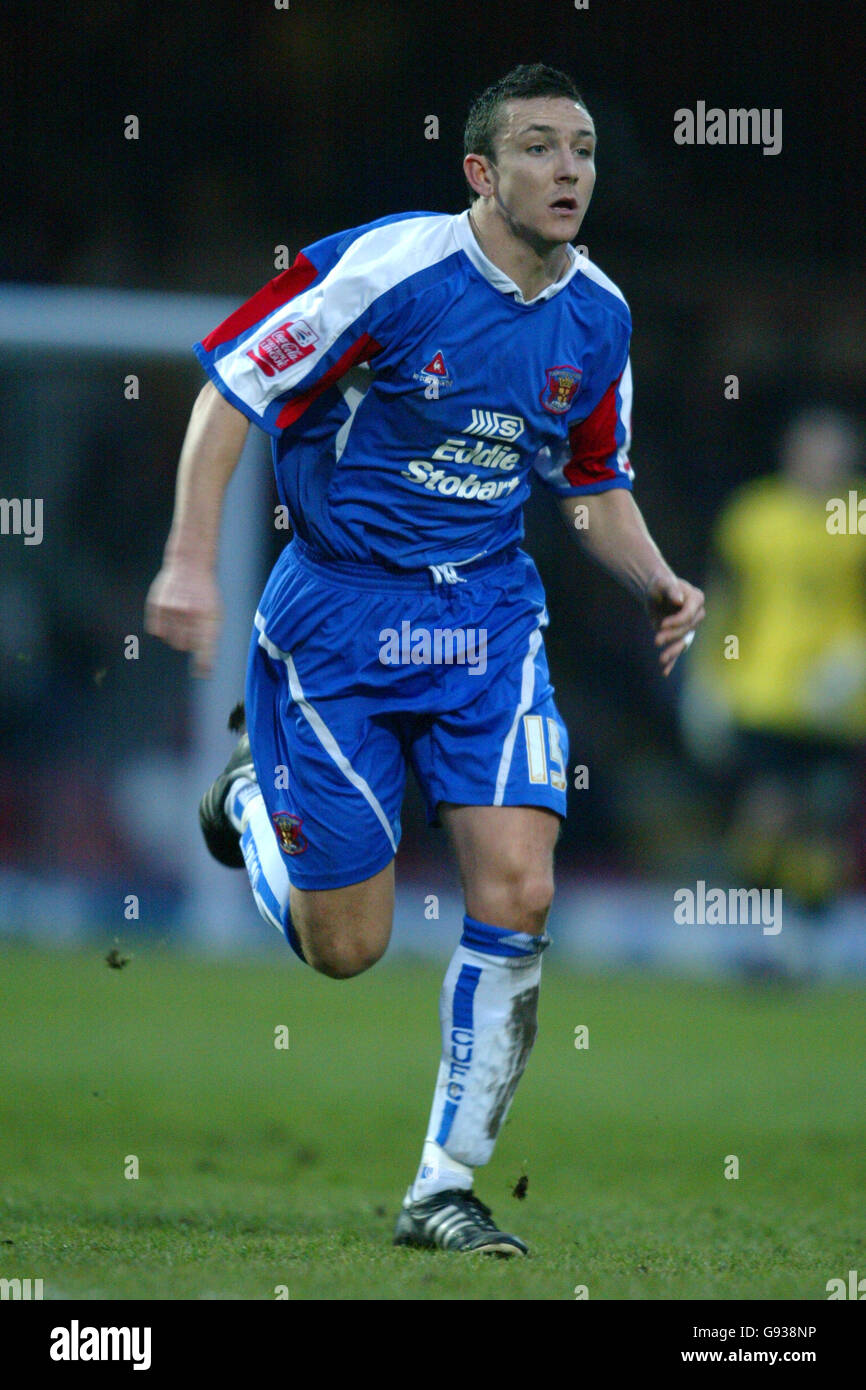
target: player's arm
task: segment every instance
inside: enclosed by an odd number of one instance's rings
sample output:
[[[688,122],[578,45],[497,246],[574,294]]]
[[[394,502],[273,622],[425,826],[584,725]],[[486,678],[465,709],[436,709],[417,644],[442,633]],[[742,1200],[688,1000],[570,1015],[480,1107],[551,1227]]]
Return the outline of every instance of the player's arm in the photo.
[[[559,498],[559,507],[564,520],[587,554],[610,573],[645,605],[656,632],[655,642],[660,649],[660,662],[664,676],[669,674],[679,656],[691,640],[688,636],[704,617],[704,593],[673,573],[652,538],[630,491],[623,487],[612,487],[607,490],[585,495]]]
[[[300,252],[292,266],[271,280],[193,348],[211,379],[195,403],[179,463],[174,516],[161,570],[151,587],[146,604],[146,629],[176,648],[194,652],[196,674],[209,672],[221,619],[221,605],[215,574],[223,495],[243,449],[249,422],[275,439],[298,420],[316,397],[352,368],[374,357],[400,328],[400,302],[393,308],[387,292],[399,279],[387,254],[393,246],[388,229],[359,228],[331,235]]]
[[[210,672],[223,610],[215,575],[223,499],[227,486],[242,453],[250,422],[208,381],[195,401],[181,452],[177,475],[173,518],[164,553],[163,564],[148,593],[145,611],[145,629],[176,649],[194,653],[194,673],[202,675]]]

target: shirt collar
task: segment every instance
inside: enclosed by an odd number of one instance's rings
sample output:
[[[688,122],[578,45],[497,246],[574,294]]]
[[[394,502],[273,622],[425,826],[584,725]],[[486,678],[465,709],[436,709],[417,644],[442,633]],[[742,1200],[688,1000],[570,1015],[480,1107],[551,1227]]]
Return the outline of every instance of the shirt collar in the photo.
[[[565,287],[578,269],[581,258],[570,243],[565,244],[570,263],[564,275],[544,289],[531,300],[526,300],[519,286],[487,257],[481,248],[470,222],[470,208],[455,216],[454,223],[455,234],[458,244],[479,272],[500,292],[511,295],[521,304],[535,304],[552,297]]]

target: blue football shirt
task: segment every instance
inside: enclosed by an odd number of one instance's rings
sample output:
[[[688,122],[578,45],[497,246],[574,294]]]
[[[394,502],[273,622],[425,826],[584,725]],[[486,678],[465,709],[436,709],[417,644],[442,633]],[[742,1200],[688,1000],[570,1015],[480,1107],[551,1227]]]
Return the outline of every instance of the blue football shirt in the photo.
[[[631,425],[630,312],[622,293],[587,257],[570,246],[567,272],[532,300],[483,254],[465,212],[454,215],[420,212],[399,214],[326,237],[301,251],[293,263],[193,348],[223,396],[272,437],[277,489],[297,533],[327,557],[407,568],[460,562],[506,548],[523,537],[522,511],[533,475],[559,496],[578,496],[631,485],[633,474],[628,457]]]

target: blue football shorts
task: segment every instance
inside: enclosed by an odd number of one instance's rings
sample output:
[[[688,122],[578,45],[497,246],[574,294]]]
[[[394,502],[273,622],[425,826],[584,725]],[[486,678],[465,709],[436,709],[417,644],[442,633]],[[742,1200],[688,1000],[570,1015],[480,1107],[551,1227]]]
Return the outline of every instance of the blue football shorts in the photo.
[[[542,584],[532,559],[517,547],[466,567],[445,565],[406,572],[326,559],[297,536],[283,551],[269,579],[254,622],[246,686],[246,716],[257,777],[293,884],[302,890],[330,889],[366,880],[391,862],[399,843],[407,764],[411,765],[425,799],[429,824],[437,825],[439,803],[541,806],[565,816],[568,755],[568,734],[554,702],[542,634],[548,621]]]

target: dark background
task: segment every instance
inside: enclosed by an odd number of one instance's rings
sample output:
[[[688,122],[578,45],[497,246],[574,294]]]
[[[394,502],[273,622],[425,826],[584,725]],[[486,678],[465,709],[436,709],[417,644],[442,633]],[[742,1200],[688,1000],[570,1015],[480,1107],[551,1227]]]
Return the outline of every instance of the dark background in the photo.
[[[866,275],[863,262],[864,20],[860,6],[825,3],[662,3],[592,0],[586,12],[563,0],[476,4],[410,0],[293,0],[287,12],[266,1],[181,3],[87,3],[5,6],[0,21],[4,124],[0,281],[209,292],[245,298],[274,274],[274,246],[285,243],[292,254],[322,235],[403,209],[456,210],[465,205],[461,132],[471,98],[515,63],[542,60],[572,73],[599,129],[597,188],[579,239],[626,295],[633,313],[635,494],[669,562],[688,579],[703,581],[711,521],[734,486],[775,466],[779,428],[801,403],[820,399],[864,415]],[[31,478],[52,489],[54,522],[40,548],[3,541],[0,845],[9,864],[125,879],[132,864],[171,894],[179,887],[160,861],[117,831],[105,787],[118,760],[150,750],[182,752],[190,736],[187,660],[145,637],[139,664],[120,659],[122,634],[142,631],[142,606],[169,524],[175,466],[187,415],[203,376],[191,355],[188,367],[102,358],[50,362],[43,354],[0,352],[4,496],[26,494]],[[644,615],[608,578],[585,565],[542,494],[527,510],[527,542],[547,584],[552,621],[547,644],[559,702],[572,738],[572,760],[592,767],[590,791],[573,796],[561,856],[580,868],[657,874],[688,841],[712,843],[718,822],[713,790],[683,756],[677,728],[678,679],[660,679]],[[676,146],[673,112],[697,104],[783,109],[783,151],[771,158],[758,147]],[[421,860],[435,849],[412,796],[406,812],[405,855]],[[133,416],[117,389],[118,372],[142,371],[149,385]],[[739,375],[740,400],[724,399],[725,374]],[[123,139],[124,116],[140,118],[140,140]],[[424,139],[426,115],[439,116],[439,140]]]

